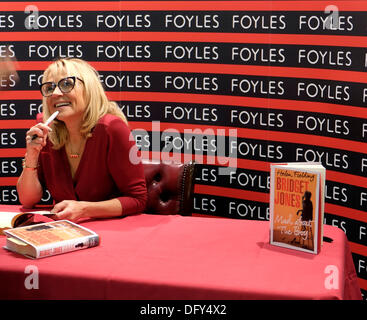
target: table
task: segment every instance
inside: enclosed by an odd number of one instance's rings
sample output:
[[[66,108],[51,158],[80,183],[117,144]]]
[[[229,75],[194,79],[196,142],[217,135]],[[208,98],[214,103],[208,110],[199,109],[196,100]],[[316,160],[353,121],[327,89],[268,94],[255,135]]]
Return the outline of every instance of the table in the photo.
[[[108,299],[165,300],[176,299],[180,300],[213,299],[231,300],[246,299],[362,299],[347,239],[344,233],[338,228],[326,225],[324,229],[324,235],[333,239],[332,243],[325,242],[319,255],[315,255],[269,245],[269,222],[216,218],[141,214],[117,219],[107,219],[80,223],[101,235],[101,244],[96,247],[36,260],[30,259],[0,248],[0,299]],[[38,289],[26,289],[25,282],[28,276],[35,276],[38,271]],[[18,210],[16,206],[6,206],[2,205],[0,211]],[[330,272],[336,272],[337,280],[330,285]],[[5,236],[0,236],[0,246],[5,244]]]

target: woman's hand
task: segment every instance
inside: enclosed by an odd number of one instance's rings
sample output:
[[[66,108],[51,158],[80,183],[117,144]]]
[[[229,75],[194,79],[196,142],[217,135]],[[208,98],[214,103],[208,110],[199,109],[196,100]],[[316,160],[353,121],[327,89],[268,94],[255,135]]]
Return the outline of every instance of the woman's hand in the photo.
[[[105,218],[122,217],[122,210],[121,203],[118,199],[114,198],[109,200],[93,202],[94,201],[85,201],[65,200],[60,202],[55,205],[51,212],[55,214],[54,219],[56,220],[65,219],[70,220],[75,222],[82,218],[88,218],[92,219],[99,218]]]
[[[85,217],[86,211],[86,202],[82,201],[68,200],[64,200],[64,201],[57,203],[51,211],[51,213],[55,213],[54,219],[59,220],[65,219],[68,220],[75,222],[80,219],[84,217]]]
[[[48,133],[52,130],[51,128],[42,123],[38,123],[38,124],[32,127],[27,131],[26,136],[26,145],[27,161],[34,162],[37,164],[39,154],[42,149],[46,144],[47,138]],[[34,139],[33,140],[34,135],[38,136]]]

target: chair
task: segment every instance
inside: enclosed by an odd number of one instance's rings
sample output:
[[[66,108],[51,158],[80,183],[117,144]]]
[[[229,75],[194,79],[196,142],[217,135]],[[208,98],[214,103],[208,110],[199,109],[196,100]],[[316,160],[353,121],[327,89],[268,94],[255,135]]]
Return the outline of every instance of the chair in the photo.
[[[143,160],[143,164],[147,188],[148,194],[148,198],[145,213],[162,214],[166,215],[169,214],[192,215],[193,194],[195,173],[195,162],[193,161],[186,163],[165,162],[156,160]]]

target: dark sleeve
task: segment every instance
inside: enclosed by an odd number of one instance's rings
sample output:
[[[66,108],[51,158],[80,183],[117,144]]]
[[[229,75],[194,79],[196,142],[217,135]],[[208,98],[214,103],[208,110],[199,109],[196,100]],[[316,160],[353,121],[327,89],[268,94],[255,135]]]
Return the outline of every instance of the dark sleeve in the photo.
[[[116,198],[121,202],[123,215],[128,215],[142,212],[144,211],[147,199],[147,192],[143,167],[134,138],[127,125],[121,119],[116,119],[111,121],[108,127],[108,165],[110,173],[115,183],[123,196]]]

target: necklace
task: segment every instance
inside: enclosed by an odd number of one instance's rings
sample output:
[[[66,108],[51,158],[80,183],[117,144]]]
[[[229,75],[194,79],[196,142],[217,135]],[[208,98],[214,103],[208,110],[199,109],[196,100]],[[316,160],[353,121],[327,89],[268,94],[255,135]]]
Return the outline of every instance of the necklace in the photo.
[[[70,152],[68,154],[70,158],[75,159],[79,158],[80,156],[82,145],[84,141],[84,139],[81,140],[81,141],[77,152],[73,152],[71,147],[71,143],[69,141],[69,146]]]
[[[80,155],[77,153],[69,153],[69,157],[72,158],[79,158]]]

